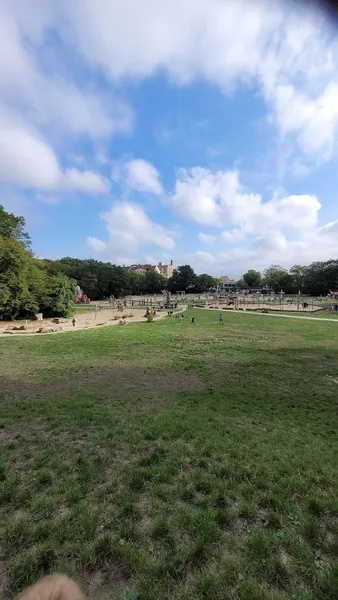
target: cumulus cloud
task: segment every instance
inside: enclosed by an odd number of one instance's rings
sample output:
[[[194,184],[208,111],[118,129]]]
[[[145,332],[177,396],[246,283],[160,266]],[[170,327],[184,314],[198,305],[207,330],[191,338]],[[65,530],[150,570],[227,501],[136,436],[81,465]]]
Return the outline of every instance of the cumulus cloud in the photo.
[[[107,243],[101,240],[94,237],[88,237],[86,241],[87,246],[96,253],[100,253],[105,251],[108,247]]]
[[[9,183],[16,183],[23,186],[34,187],[38,187],[44,189],[51,189],[57,186],[59,180],[61,175],[57,158],[53,151],[37,132],[31,128],[25,126],[19,121],[14,119],[9,113],[5,114],[0,111],[0,180]]]
[[[198,236],[203,243],[212,244],[213,252],[198,251],[186,257],[196,268],[199,273],[207,269],[214,274],[219,275],[226,271],[237,277],[249,268],[264,268],[272,263],[281,263],[290,266],[296,263],[308,264],[315,260],[326,260],[335,255],[338,241],[338,221],[331,222],[324,226],[319,226],[320,201],[316,196],[308,194],[288,195],[281,191],[275,192],[270,200],[264,201],[261,195],[248,192],[241,184],[238,171],[212,171],[195,167],[190,170],[180,169],[174,191],[169,197],[170,204],[180,215],[199,224],[209,225],[211,233],[200,232]]]
[[[58,190],[77,190],[87,193],[105,193],[109,191],[109,182],[99,174],[88,170],[81,171],[75,168],[67,169],[63,172],[59,164],[56,154],[37,131],[16,119],[8,112],[4,114],[0,112],[0,179],[3,183],[14,184],[19,187],[24,187],[47,191]]]
[[[337,39],[323,13],[301,3],[273,0],[240,0],[224,2],[217,0],[162,0],[126,1],[110,0],[79,0],[54,2],[50,0],[33,0],[28,4],[22,0],[5,0],[2,4],[0,18],[0,89],[7,99],[29,107],[33,120],[65,127],[76,133],[87,133],[96,137],[130,129],[133,120],[130,108],[111,92],[109,99],[96,91],[81,89],[75,85],[64,67],[47,72],[38,60],[48,31],[55,28],[64,47],[91,69],[102,71],[113,84],[127,78],[142,79],[162,71],[175,84],[184,85],[201,78],[216,84],[226,93],[238,85],[258,86],[281,133],[297,141],[298,147],[306,156],[329,160],[335,150],[338,122],[337,106],[338,66]]]
[[[224,241],[230,242],[232,243],[241,241],[245,238],[245,234],[244,231],[236,228],[231,230],[225,231],[223,231],[221,235],[221,239]]]
[[[312,228],[316,225],[319,211],[321,205],[316,197],[311,195],[293,195],[282,197],[277,195],[267,202],[263,202],[262,195],[248,192],[242,185],[237,171],[213,171],[199,167],[195,167],[189,170],[185,169],[179,169],[174,192],[169,197],[169,202],[173,209],[181,215],[196,222],[219,228],[228,227],[221,235],[222,240],[230,242],[237,242],[243,240],[249,233],[258,235],[267,231],[284,229],[299,230]],[[206,240],[204,233],[200,239]]]
[[[262,196],[244,188],[238,171],[213,171],[197,167],[179,170],[174,191],[166,196],[166,201],[172,209],[190,221],[203,225],[206,230],[198,233],[198,238],[202,243],[212,245],[213,252],[200,251],[180,257],[182,261],[191,261],[198,272],[207,271],[220,276],[225,270],[236,277],[249,268],[264,268],[272,263],[282,263],[288,266],[297,263],[307,264],[315,260],[327,259],[335,253],[338,241],[338,221],[331,222],[324,226],[319,226],[320,201],[316,196],[309,194],[287,194],[281,190],[275,192],[269,200],[263,201]],[[152,221],[141,206],[128,202],[117,202],[109,212],[100,215],[107,225],[108,241],[103,241],[89,237],[86,244],[95,252],[111,257],[112,252],[117,257],[123,251],[135,256],[142,248],[150,246],[170,250],[175,247],[174,232],[167,231],[163,226]]]
[[[77,189],[90,193],[107,191],[108,185],[100,176],[88,171],[81,172],[73,170],[63,173],[53,147],[64,137],[68,140],[84,136],[97,140],[106,138],[114,133],[127,132],[132,127],[133,117],[131,109],[111,89],[109,95],[91,87],[75,83],[76,79],[61,60],[62,52],[56,52],[48,32],[55,28],[62,14],[52,1],[41,2],[33,0],[29,10],[25,2],[3,0],[0,10],[0,180],[18,186],[47,190],[59,188]]]
[[[61,150],[67,142],[69,152],[85,139],[101,150],[112,135],[131,131],[134,120],[133,111],[121,94],[121,84],[143,80],[161,72],[176,87],[202,80],[217,86],[226,95],[241,87],[259,93],[266,103],[268,120],[277,127],[280,142],[288,146],[287,156],[296,157],[292,169],[300,176],[306,175],[310,164],[331,160],[337,149],[338,123],[338,37],[320,12],[295,2],[272,0],[171,0],[123,0],[58,0],[3,0],[0,9],[0,180],[20,188],[34,188],[45,193],[73,189],[89,193],[106,193],[109,183],[98,173],[68,167],[70,162],[62,159]],[[335,222],[318,229],[319,200],[311,194],[296,195],[276,194],[268,201],[242,186],[237,170],[212,171],[197,167],[179,170],[174,190],[166,200],[177,214],[204,227],[199,237],[203,243],[223,244],[231,249],[218,255],[225,264],[255,261],[269,256],[268,263],[282,253],[287,261],[299,253],[299,260],[308,261],[314,254],[327,257],[337,240]],[[109,234],[107,243],[91,237],[88,244],[102,252],[126,244],[133,253],[146,244],[173,249],[173,235],[149,217],[141,207],[130,203],[119,203],[103,216]],[[163,188],[158,171],[151,163],[132,157],[114,166],[113,178],[128,189],[162,196]],[[214,254],[204,253],[198,257],[213,264]],[[243,247],[250,239],[252,248]],[[218,231],[209,233],[208,226]]]
[[[209,244],[213,243],[216,239],[216,236],[210,234],[206,234],[202,232],[200,232],[198,236],[201,242],[202,242],[205,244]]]
[[[43,1],[33,0],[29,8],[26,3],[19,0],[10,3],[5,0],[0,7],[0,91],[3,104],[19,115],[25,114],[30,124],[36,127],[47,127],[58,135],[88,135],[94,138],[106,137],[112,133],[131,130],[133,117],[131,109],[111,92],[108,96],[101,92],[77,86],[62,62],[58,58],[58,54],[50,43],[48,47],[48,52],[44,52],[45,37],[48,31],[58,26],[58,18],[66,27],[63,15],[50,0]]]
[[[108,193],[110,188],[108,180],[99,174],[88,170],[80,171],[75,168],[70,168],[65,171],[63,180],[63,184],[66,189],[73,189],[92,194],[101,194]]]
[[[223,226],[230,222],[239,220],[246,214],[248,218],[255,211],[255,207],[260,201],[259,195],[242,193],[237,171],[220,171],[212,172],[211,170],[199,167],[194,167],[190,169],[179,169],[177,176],[174,193],[169,196],[169,204],[182,216],[187,217],[201,224]]]
[[[153,246],[166,250],[170,250],[175,247],[175,243],[172,234],[166,230],[163,226],[151,220],[141,206],[128,202],[119,202],[114,205],[110,211],[100,215],[102,220],[105,222],[108,234],[108,241],[106,242],[93,238],[87,238],[87,244],[93,251],[98,252],[109,251],[109,254],[119,255],[123,252],[130,254],[137,253],[141,248]]]
[[[262,271],[271,264],[281,264],[288,268],[296,264],[308,265],[317,260],[328,260],[336,255],[338,240],[338,220],[326,226],[307,231],[305,235],[294,239],[288,239],[281,233],[270,233],[250,241],[246,246],[239,246],[229,249],[220,249],[219,244],[215,252],[204,252],[198,251],[188,255],[184,258],[200,273],[206,270],[215,276],[226,275],[238,278],[251,267]]]
[[[133,127],[133,112],[117,91],[121,82],[131,79],[141,80],[162,71],[173,84],[184,85],[201,78],[218,86],[226,94],[237,86],[258,88],[267,105],[270,120],[276,124],[282,137],[308,161],[330,160],[336,150],[338,131],[338,48],[337,36],[322,13],[301,3],[273,0],[236,0],[224,2],[217,0],[156,0],[145,0],[141,3],[134,0],[79,0],[55,2],[51,0],[3,0],[0,9],[0,91],[4,108],[10,108],[18,116],[25,115],[26,124],[21,135],[27,135],[28,126],[44,134],[46,130],[54,137],[88,136],[97,140],[128,131]],[[135,160],[130,162],[129,184],[159,195],[162,188],[158,176],[150,164]],[[95,75],[103,73],[110,84],[108,92],[95,85]],[[92,85],[87,85],[71,71],[78,67],[86,69]],[[61,57],[66,55],[75,59],[67,67]],[[50,31],[56,31],[59,46],[51,40]]]
[[[159,173],[155,166],[148,162],[142,159],[123,159],[120,161],[116,161],[113,166],[112,179],[122,185],[126,188],[132,190],[145,193],[151,193],[157,195],[161,195],[163,191]]]
[[[30,39],[35,40],[51,27],[56,25],[64,44],[76,49],[89,68],[102,70],[113,83],[132,78],[140,80],[162,71],[175,84],[184,85],[201,78],[218,85],[226,94],[238,85],[258,86],[267,103],[271,118],[275,121],[281,133],[297,141],[298,149],[311,158],[330,159],[334,150],[337,134],[337,37],[321,12],[301,3],[273,0],[240,0],[224,2],[217,0],[171,0],[145,0],[141,3],[134,0],[126,0],[122,3],[117,0],[74,0],[70,2],[62,0],[56,5],[50,0],[32,0],[28,8],[25,2],[6,3],[7,12],[14,21],[10,41],[16,50],[17,70],[24,70],[27,59],[15,46],[15,25]],[[89,117],[84,107],[79,112],[79,119],[88,122]],[[90,107],[91,99],[86,97],[84,106]],[[99,115],[107,114],[107,110],[101,108]],[[75,94],[74,104],[81,105]],[[58,105],[62,105],[62,98],[57,98]],[[9,37],[8,27],[5,34]]]

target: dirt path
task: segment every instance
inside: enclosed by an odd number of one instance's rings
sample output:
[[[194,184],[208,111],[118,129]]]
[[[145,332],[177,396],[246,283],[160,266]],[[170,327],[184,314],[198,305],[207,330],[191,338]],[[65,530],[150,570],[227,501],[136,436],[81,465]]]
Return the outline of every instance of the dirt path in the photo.
[[[6,322],[0,325],[0,336],[13,337],[50,335],[60,333],[79,331],[100,327],[113,326],[119,325],[122,316],[132,314],[133,316],[127,316],[125,326],[131,323],[140,322],[146,322],[145,311],[145,307],[129,310],[127,309],[123,312],[119,312],[115,309],[104,309],[96,312],[90,311],[83,313],[77,313],[75,316],[77,325],[73,326],[72,321],[73,317],[68,318],[65,322],[61,322],[60,325],[55,324],[52,319],[48,319],[38,322],[28,322],[26,331],[17,331],[10,333],[5,329],[9,326],[20,326],[24,324],[24,321],[10,322]],[[42,334],[35,331],[40,327],[53,328],[57,329],[59,325],[62,329]],[[155,320],[159,320],[167,316],[167,309],[157,313]],[[175,314],[185,311],[187,307],[183,306],[179,310],[175,311]],[[116,315],[120,318],[115,319]]]
[[[268,313],[258,312],[247,310],[237,310],[215,309],[209,308],[208,310],[227,313],[232,313],[241,314],[252,315],[276,317],[284,318],[299,319],[317,321],[321,321],[334,322],[338,323],[338,319],[321,317],[312,317],[306,316],[292,315],[272,313]],[[205,310],[205,308],[195,307],[201,310]]]

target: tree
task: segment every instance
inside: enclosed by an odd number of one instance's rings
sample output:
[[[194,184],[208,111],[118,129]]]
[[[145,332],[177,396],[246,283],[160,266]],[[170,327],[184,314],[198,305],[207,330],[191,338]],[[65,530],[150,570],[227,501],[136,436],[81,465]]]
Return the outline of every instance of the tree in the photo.
[[[218,283],[217,279],[207,274],[202,274],[196,277],[196,290],[199,292],[205,292],[212,288],[216,288]]]
[[[69,313],[74,299],[74,282],[62,274],[50,274],[50,261],[40,261],[34,258],[28,247],[29,243],[29,236],[23,231],[24,219],[8,213],[1,206],[0,211],[0,316],[4,319],[11,319],[23,317],[32,317],[38,312],[44,312],[46,316],[64,316]]]
[[[135,271],[127,271],[128,295],[138,295],[146,291],[146,280],[145,275],[138,273]]]
[[[173,292],[194,290],[197,283],[197,277],[194,271],[190,265],[183,265],[174,270],[173,275],[168,281],[167,284],[169,290]]]
[[[262,277],[261,278],[261,273],[255,270],[252,269],[243,275],[243,279],[247,287],[256,287],[261,285]]]
[[[338,260],[331,260],[324,262],[316,262],[310,265],[306,273],[304,284],[304,291],[309,294],[316,296],[317,295],[327,295],[330,290],[334,291],[338,289]]]
[[[0,314],[3,319],[10,319],[17,318],[21,316],[32,316],[38,309],[38,303],[30,288],[29,265],[33,260],[29,251],[27,251],[23,244],[12,238],[5,238],[0,235]]]
[[[155,293],[159,293],[166,287],[166,282],[165,278],[155,271],[153,270],[148,270],[145,274],[144,278],[145,290],[148,293],[154,294]]]
[[[25,223],[25,219],[22,217],[18,217],[11,213],[6,212],[1,204],[0,207],[0,237],[7,239],[11,239],[21,243],[28,247],[30,246],[30,238],[28,234],[24,231]]]
[[[244,290],[246,288],[246,284],[243,278],[239,280],[238,280],[236,284],[237,289],[242,290]]]
[[[291,293],[293,290],[293,281],[292,277],[288,271],[284,268],[278,265],[273,265],[264,271],[264,279],[265,283],[271,287],[275,292],[282,290],[287,293]]]
[[[46,317],[64,317],[69,316],[73,307],[75,291],[75,282],[68,277],[62,274],[59,274],[49,279],[49,286],[47,300],[47,304],[42,307],[42,311]]]
[[[291,268],[289,272],[292,278],[294,291],[296,293],[299,291],[303,292],[305,283],[308,270],[308,267],[303,266],[299,265],[296,265]]]

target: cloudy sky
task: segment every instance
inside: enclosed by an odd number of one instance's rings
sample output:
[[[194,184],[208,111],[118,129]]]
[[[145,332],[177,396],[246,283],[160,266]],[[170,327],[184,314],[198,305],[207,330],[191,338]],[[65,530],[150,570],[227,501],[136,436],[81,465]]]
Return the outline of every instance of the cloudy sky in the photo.
[[[198,272],[238,276],[249,268],[261,269],[274,262],[289,266],[338,256],[338,25],[321,11],[303,7],[311,2],[232,0],[34,0],[0,0],[0,205],[25,217],[36,256],[55,258],[63,256],[92,257],[122,264],[174,260],[175,264],[191,263]]]

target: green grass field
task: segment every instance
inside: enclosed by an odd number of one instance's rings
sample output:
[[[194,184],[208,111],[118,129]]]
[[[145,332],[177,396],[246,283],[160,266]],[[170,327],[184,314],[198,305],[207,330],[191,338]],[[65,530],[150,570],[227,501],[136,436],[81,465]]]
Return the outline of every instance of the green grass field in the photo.
[[[183,324],[172,318],[154,322],[41,337],[0,339],[0,596],[8,597],[45,573],[64,571],[81,582],[90,599],[190,600],[338,600],[338,327],[335,323],[224,313],[224,326],[218,324],[218,312],[189,310]],[[197,327],[190,325],[191,316],[196,315]]]
[[[338,313],[336,312],[329,312],[324,311],[310,312],[301,311],[297,312],[285,311],[274,311],[272,310],[269,312],[275,314],[290,315],[302,317],[307,317],[323,319],[338,319]]]

